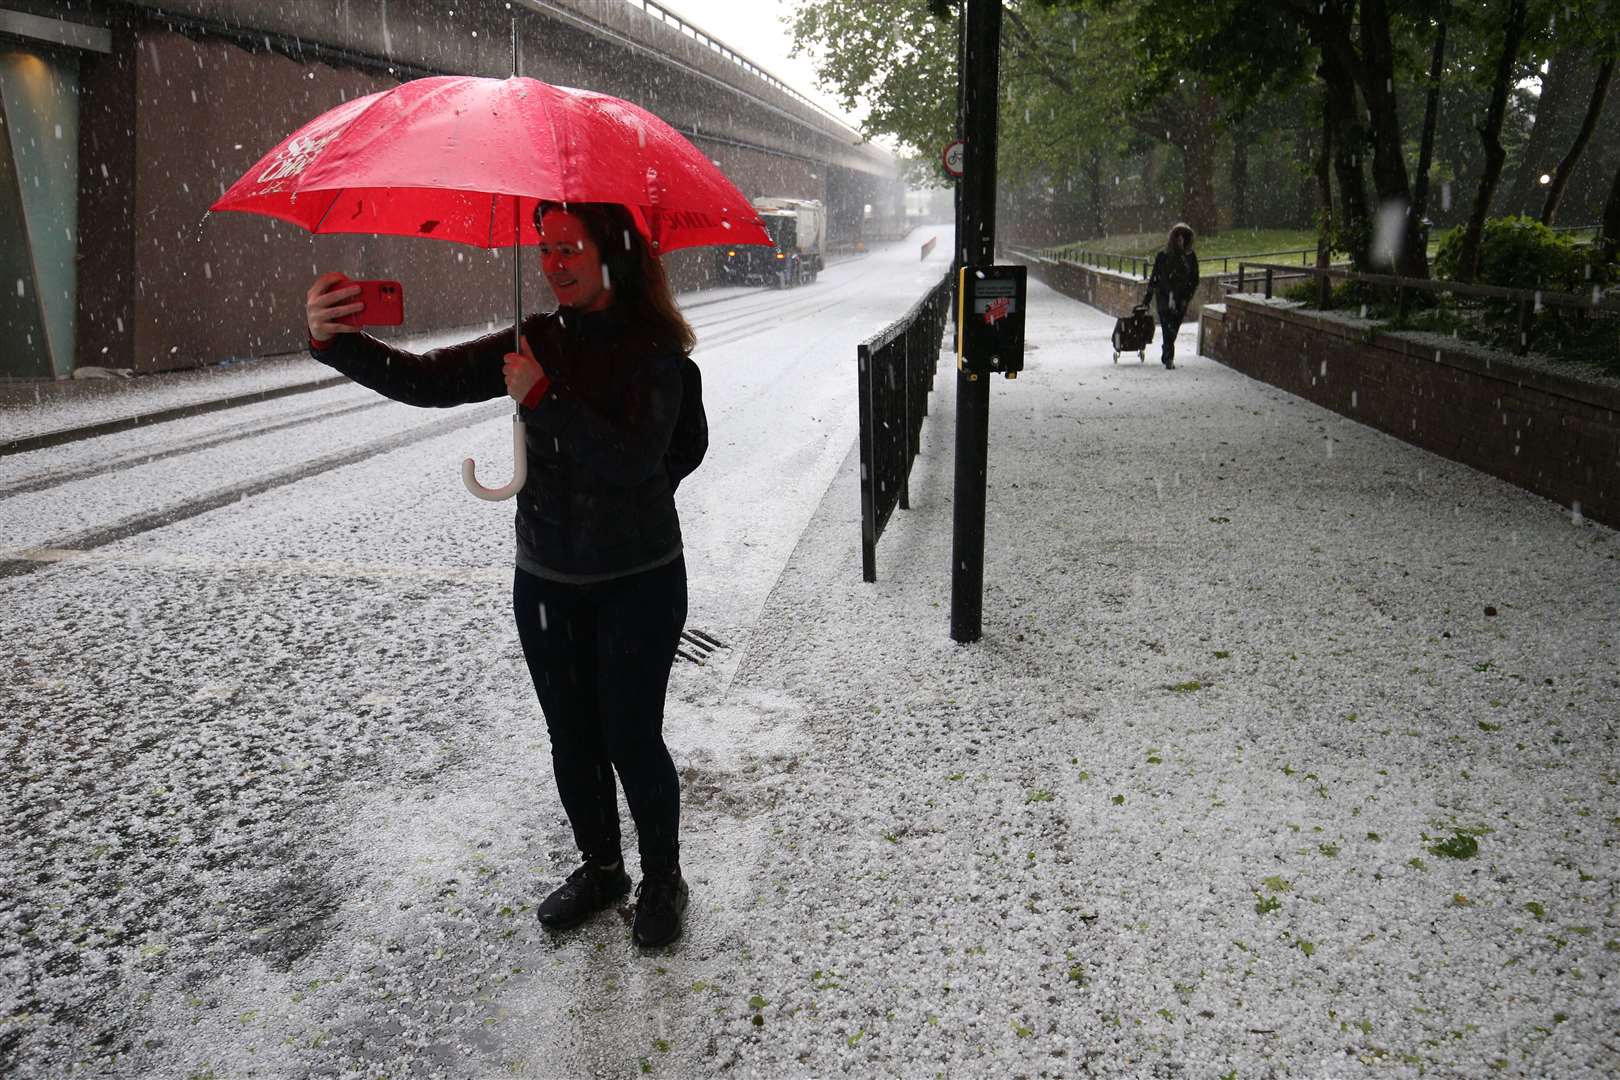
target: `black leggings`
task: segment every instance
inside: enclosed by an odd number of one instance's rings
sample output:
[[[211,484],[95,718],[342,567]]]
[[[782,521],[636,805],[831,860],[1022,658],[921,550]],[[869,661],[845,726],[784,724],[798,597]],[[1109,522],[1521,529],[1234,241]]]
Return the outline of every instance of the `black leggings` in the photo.
[[[1161,302],[1157,308],[1161,332],[1161,358],[1165,361],[1173,361],[1175,349],[1175,340],[1186,312],[1185,306],[1178,307],[1173,304],[1167,305]]]
[[[513,583],[514,610],[523,651],[549,729],[556,785],[582,855],[589,861],[608,865],[622,856],[614,774],[616,770],[636,827],[643,871],[673,868],[678,863],[679,791],[677,773],[661,733],[668,677],[687,610],[687,582],[683,557],[669,564],[627,577],[587,585],[559,584],[518,569]]]

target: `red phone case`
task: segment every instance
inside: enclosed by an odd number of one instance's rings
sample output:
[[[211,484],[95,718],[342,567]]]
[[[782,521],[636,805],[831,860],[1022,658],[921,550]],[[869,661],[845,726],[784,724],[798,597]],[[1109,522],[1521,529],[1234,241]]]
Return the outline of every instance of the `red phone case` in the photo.
[[[400,325],[403,321],[403,291],[399,282],[391,280],[357,280],[347,284],[361,286],[361,293],[349,302],[362,302],[366,305],[362,311],[341,318],[337,321],[356,326],[369,325]]]

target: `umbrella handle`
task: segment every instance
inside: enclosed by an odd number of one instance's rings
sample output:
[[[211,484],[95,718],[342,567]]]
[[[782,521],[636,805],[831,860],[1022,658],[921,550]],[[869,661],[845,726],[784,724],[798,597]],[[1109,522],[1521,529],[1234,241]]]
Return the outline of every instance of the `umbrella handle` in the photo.
[[[514,413],[512,418],[513,426],[514,467],[512,480],[504,486],[492,489],[483,486],[476,480],[476,466],[473,458],[465,458],[462,467],[462,476],[465,486],[472,495],[487,501],[502,501],[510,498],[522,488],[526,479],[526,427],[520,415]]]

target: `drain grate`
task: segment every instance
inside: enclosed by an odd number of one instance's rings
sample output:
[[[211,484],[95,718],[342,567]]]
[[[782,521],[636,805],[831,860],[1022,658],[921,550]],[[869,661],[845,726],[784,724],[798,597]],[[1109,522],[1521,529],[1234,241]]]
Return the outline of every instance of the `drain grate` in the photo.
[[[677,646],[677,656],[695,664],[703,665],[718,648],[730,648],[724,642],[700,630],[684,629],[681,634],[681,642]]]

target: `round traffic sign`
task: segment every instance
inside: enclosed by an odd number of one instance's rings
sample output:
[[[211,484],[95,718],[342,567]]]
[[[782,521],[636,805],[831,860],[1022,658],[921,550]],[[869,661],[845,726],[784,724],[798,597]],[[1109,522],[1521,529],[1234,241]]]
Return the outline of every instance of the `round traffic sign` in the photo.
[[[958,138],[947,145],[943,153],[943,164],[947,172],[954,177],[960,178],[963,174],[963,169],[965,153],[964,142]]]

